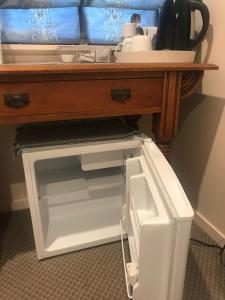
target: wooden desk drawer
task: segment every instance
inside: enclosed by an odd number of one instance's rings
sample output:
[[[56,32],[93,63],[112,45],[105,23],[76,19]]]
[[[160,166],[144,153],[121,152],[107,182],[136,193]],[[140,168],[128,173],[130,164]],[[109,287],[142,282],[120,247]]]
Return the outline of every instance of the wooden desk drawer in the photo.
[[[161,110],[163,83],[163,78],[146,78],[142,79],[103,80],[71,81],[55,81],[39,82],[17,83],[9,83],[1,84],[0,91],[0,117],[9,117],[39,115],[60,114],[70,113],[77,114],[77,117],[84,117],[88,115],[98,116],[121,115],[136,113],[141,113],[156,112]]]

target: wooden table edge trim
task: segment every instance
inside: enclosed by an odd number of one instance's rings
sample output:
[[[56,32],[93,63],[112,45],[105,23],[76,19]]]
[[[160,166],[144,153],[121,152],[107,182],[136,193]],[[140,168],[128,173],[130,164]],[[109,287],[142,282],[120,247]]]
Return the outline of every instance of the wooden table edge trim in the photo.
[[[218,70],[218,66],[211,64],[184,63],[147,63],[130,63],[118,64],[114,63],[102,64],[41,64],[40,65],[36,64],[31,65],[25,64],[4,64],[0,66],[0,75],[9,74],[35,74],[42,73],[40,74],[51,73],[86,73],[107,72],[111,72],[128,71],[132,72],[153,71],[163,71],[163,72],[176,70],[177,71],[217,70]]]
[[[98,118],[116,116],[122,116],[141,115],[153,113],[161,113],[161,108],[159,107],[150,107],[152,108],[134,109],[130,109],[122,112],[118,110],[105,111],[99,110],[93,113],[92,111],[78,112],[79,113],[73,112],[62,112],[58,113],[40,114],[27,115],[7,116],[0,117],[0,125],[28,123],[39,122],[43,122],[44,119],[46,121],[44,122],[53,121],[68,120],[75,119]]]

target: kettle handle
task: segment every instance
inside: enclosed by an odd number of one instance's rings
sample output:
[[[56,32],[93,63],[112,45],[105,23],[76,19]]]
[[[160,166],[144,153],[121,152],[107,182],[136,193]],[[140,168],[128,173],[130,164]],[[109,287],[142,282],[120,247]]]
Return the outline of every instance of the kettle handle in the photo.
[[[204,37],[206,35],[209,25],[210,18],[209,11],[207,7],[204,3],[192,0],[191,2],[190,0],[190,10],[192,11],[199,10],[201,14],[203,22],[202,30],[201,31],[198,35],[198,36],[195,40],[191,40],[190,43],[190,47],[191,49],[197,45]]]

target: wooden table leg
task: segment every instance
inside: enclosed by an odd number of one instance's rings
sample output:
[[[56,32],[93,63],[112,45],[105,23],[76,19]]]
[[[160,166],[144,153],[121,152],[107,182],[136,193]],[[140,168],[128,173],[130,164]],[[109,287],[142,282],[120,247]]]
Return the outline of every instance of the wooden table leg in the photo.
[[[153,115],[153,132],[155,136],[156,142],[158,146],[167,159],[170,157],[172,149],[171,143],[177,131],[179,112],[179,108],[181,88],[182,76],[182,72],[177,72],[171,71],[173,72],[165,72],[164,79],[163,98],[162,109],[162,113]]]
[[[172,140],[171,142],[163,143],[159,141],[157,141],[157,145],[159,149],[160,149],[163,154],[167,159],[168,160],[170,159],[172,151],[172,144],[171,146]]]

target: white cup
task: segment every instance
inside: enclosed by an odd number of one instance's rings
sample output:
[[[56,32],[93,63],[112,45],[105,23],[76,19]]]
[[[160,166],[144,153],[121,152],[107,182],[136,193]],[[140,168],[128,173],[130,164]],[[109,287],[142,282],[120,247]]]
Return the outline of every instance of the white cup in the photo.
[[[130,51],[148,51],[152,50],[152,42],[150,36],[141,35],[137,35],[132,38],[132,41],[129,50]]]
[[[121,50],[123,52],[130,51],[130,49],[132,41],[133,38],[131,37],[127,38],[126,38],[122,41],[124,42],[119,43],[116,48],[115,51],[115,53],[119,51],[117,50]]]
[[[150,36],[142,35],[137,35],[132,38],[128,38],[124,39],[124,41],[118,44],[115,50],[115,53],[117,53],[120,47],[122,52],[142,52],[151,51],[152,49],[152,41]]]
[[[132,37],[136,35],[136,24],[134,23],[125,23],[124,25],[123,23],[122,31],[122,35],[125,39],[126,38]]]

